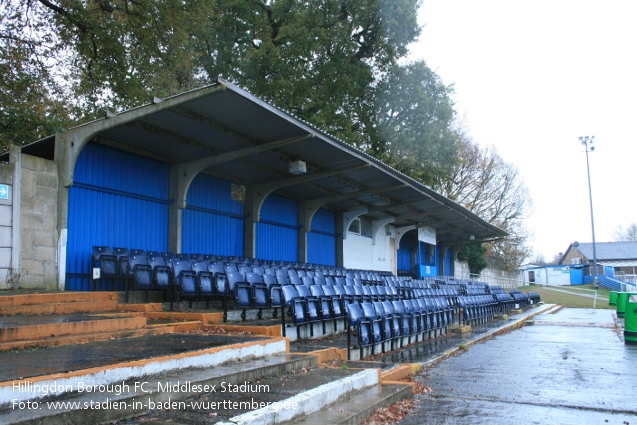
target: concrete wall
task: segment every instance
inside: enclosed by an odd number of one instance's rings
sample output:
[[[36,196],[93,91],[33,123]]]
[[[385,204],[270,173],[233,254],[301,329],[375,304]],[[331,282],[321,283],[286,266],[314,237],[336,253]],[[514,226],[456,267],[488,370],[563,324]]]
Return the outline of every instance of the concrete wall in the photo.
[[[489,268],[484,269],[478,277],[470,275],[468,263],[460,261],[456,259],[454,263],[454,277],[458,279],[467,279],[485,283],[495,286],[501,286],[506,289],[516,288],[524,284],[524,274],[506,272],[506,271]]]
[[[20,199],[21,217],[20,288],[32,288],[53,289],[57,288],[57,254],[58,238],[57,234],[58,210],[57,206],[58,196],[58,174],[56,162],[32,156],[23,154],[21,158],[21,192]]]
[[[0,199],[0,289],[12,288],[12,278],[11,271],[13,267],[12,260],[13,232],[13,184],[14,164],[0,164],[0,185],[7,185],[8,189],[7,199]]]
[[[391,260],[390,239],[384,232],[377,235],[376,242],[373,246],[371,238],[349,233],[343,243],[344,268],[352,269],[356,269],[382,271],[391,271],[392,264]]]

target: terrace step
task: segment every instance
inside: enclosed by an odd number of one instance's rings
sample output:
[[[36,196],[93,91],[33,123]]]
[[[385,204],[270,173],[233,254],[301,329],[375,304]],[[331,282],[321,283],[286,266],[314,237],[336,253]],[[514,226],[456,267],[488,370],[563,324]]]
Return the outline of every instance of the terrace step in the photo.
[[[126,338],[135,338],[147,335],[156,335],[176,332],[175,327],[167,326],[149,326],[147,328],[90,333],[83,333],[75,335],[58,336],[38,339],[13,341],[0,343],[0,352],[12,350],[21,350],[38,348],[39,349],[68,345],[72,345]]]
[[[412,397],[412,386],[408,384],[380,384],[375,386],[352,392],[342,397],[338,402],[328,405],[321,409],[320,415],[312,415],[290,423],[301,425],[358,425],[372,415],[377,409],[387,407],[395,403],[403,400]]]
[[[249,382],[254,383],[269,377],[276,381],[292,371],[307,370],[317,365],[316,357],[307,355],[289,355],[285,353],[285,341],[281,339],[269,341],[252,338],[253,342],[231,344],[153,359],[121,363],[62,374],[58,373],[29,379],[0,383],[0,423],[40,424],[99,423],[134,416],[141,418],[129,420],[125,423],[145,422],[147,414],[161,414],[165,412],[151,412],[150,403],[181,402],[206,395],[206,390],[215,387],[221,398],[229,399],[232,395],[221,393],[222,388],[231,389],[230,385],[240,385]],[[37,384],[41,387],[53,384],[64,389],[59,394],[42,400],[43,394],[26,394]],[[36,410],[14,409],[12,403],[15,396],[22,396],[21,403],[37,403],[42,407]],[[127,408],[99,408],[95,409],[79,407],[90,403],[122,407],[126,404]],[[46,401],[68,402],[66,407],[51,408]],[[102,386],[100,391],[78,391],[78,386],[98,388]],[[206,410],[202,416],[209,420],[210,410]],[[215,338],[222,343],[234,338]],[[24,390],[15,391],[16,381]],[[99,350],[110,349],[106,346],[95,348]],[[193,409],[185,409],[186,414]]]
[[[62,336],[89,334],[94,334],[102,332],[113,332],[130,331],[144,328],[146,324],[146,318],[140,315],[128,313],[122,314],[112,313],[114,314],[94,315],[81,314],[67,315],[41,316],[8,316],[0,317],[0,343],[7,343],[19,341],[30,341]]]
[[[117,310],[118,303],[116,300],[100,301],[86,301],[59,302],[30,305],[25,305],[5,306],[0,309],[0,314],[5,316],[28,315],[38,315],[71,314],[83,313],[110,312]]]
[[[87,301],[118,301],[118,292],[55,292],[53,293],[39,293],[8,295],[4,295],[0,296],[0,314],[3,314],[1,309],[8,306],[29,305],[34,305],[52,303],[61,303]]]

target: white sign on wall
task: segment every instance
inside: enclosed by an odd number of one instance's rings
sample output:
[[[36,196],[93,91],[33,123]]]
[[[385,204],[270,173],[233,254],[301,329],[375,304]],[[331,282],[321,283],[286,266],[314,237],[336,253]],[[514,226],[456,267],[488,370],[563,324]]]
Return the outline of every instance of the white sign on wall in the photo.
[[[0,199],[7,200],[8,200],[9,192],[9,188],[7,184],[0,184]]]
[[[430,227],[423,227],[418,229],[418,240],[429,244],[436,245],[436,230]]]

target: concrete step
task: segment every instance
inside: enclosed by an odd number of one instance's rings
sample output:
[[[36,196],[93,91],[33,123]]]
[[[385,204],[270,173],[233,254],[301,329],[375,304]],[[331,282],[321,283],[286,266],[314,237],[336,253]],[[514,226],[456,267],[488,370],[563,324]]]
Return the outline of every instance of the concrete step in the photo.
[[[181,331],[184,328],[178,323],[179,329],[174,326],[156,325],[130,330],[123,330],[88,333],[82,333],[73,335],[45,337],[38,339],[12,341],[0,343],[0,352],[12,350],[40,349],[59,346],[84,344],[101,341],[107,341],[115,339],[130,338],[135,338],[147,335],[157,335]],[[194,327],[193,324],[188,327]]]
[[[83,301],[118,301],[118,292],[55,292],[53,293],[44,293],[14,294],[0,296],[0,314],[3,314],[3,307],[23,305],[33,305],[55,303],[80,302]]]
[[[282,352],[254,357],[257,351],[246,349],[242,353],[235,350],[239,347],[232,347],[235,351],[231,357],[233,361],[228,361],[226,350],[220,350],[217,356],[217,361],[225,358],[222,364],[209,364],[205,366],[167,370],[126,379],[119,376],[119,380],[109,385],[90,380],[86,377],[76,381],[75,387],[61,392],[55,397],[25,399],[16,403],[11,398],[0,404],[0,423],[43,424],[100,423],[143,414],[160,409],[153,413],[159,415],[163,413],[162,407],[154,407],[168,403],[184,403],[208,395],[230,400],[243,385],[251,389],[247,392],[259,396],[259,391],[252,391],[253,385],[268,377],[287,376],[292,371],[309,369],[316,366],[316,357],[304,355],[289,355]],[[73,384],[58,378],[54,381],[43,381],[39,383],[41,387],[48,384],[64,389]],[[13,394],[24,395],[30,388],[26,383],[22,390],[12,390]],[[144,422],[147,418],[126,420],[126,423]],[[207,409],[202,416],[209,421],[211,410]],[[279,341],[274,344],[280,349],[286,346]],[[26,405],[37,406],[36,409],[19,408]],[[105,374],[116,375],[115,371],[106,369]],[[67,404],[50,405],[46,402],[59,402]],[[183,409],[186,413],[194,409]]]
[[[93,334],[101,332],[114,332],[144,328],[146,324],[146,318],[141,315],[132,313],[94,315],[82,314],[38,316],[8,316],[0,317],[0,343],[42,339],[62,336],[88,334]]]
[[[358,425],[372,415],[377,409],[389,406],[412,396],[412,386],[408,384],[382,384],[359,390],[354,391],[344,396],[337,402],[329,405],[322,408],[320,414],[311,415],[290,423],[301,425]]]
[[[65,314],[104,312],[112,312],[117,310],[118,303],[116,300],[98,301],[93,300],[77,301],[69,302],[60,302],[46,303],[31,305],[23,305],[7,306],[0,308],[0,314],[5,316],[28,315],[42,315]]]

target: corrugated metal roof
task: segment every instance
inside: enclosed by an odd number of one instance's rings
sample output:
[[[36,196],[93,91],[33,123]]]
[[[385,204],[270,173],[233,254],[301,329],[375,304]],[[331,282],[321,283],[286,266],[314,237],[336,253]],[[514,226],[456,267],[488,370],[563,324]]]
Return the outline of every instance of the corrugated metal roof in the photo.
[[[170,105],[162,109],[151,105],[116,114],[121,119],[98,134],[95,141],[157,158],[172,164],[178,164],[250,148],[249,152],[208,168],[207,173],[247,185],[280,183],[276,193],[307,201],[325,200],[324,208],[344,211],[367,207],[369,217],[376,220],[394,219],[394,225],[399,227],[412,225],[433,227],[439,233],[439,240],[469,240],[469,235],[475,235],[476,240],[487,240],[507,236],[505,232],[481,219],[470,211],[372,157],[282,110],[271,105],[228,82],[220,81],[213,85],[165,99]],[[289,173],[289,163],[298,159],[308,164],[306,176],[315,176],[314,179],[295,180]],[[76,127],[83,130],[92,125],[104,126],[110,118]]]
[[[598,262],[602,261],[619,260],[637,260],[637,242],[602,242],[595,244],[597,258]],[[580,243],[577,249],[586,257],[591,260],[593,259],[593,243]]]

